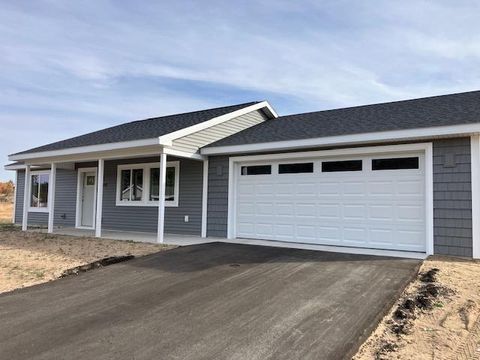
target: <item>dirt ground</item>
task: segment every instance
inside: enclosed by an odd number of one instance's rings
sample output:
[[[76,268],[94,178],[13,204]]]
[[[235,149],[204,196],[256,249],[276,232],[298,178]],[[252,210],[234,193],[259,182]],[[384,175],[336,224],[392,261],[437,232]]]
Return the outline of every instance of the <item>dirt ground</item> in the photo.
[[[466,359],[480,359],[480,262],[460,259],[441,257],[433,257],[423,263],[420,273],[424,273],[435,268],[439,270],[433,283],[421,281],[421,276],[407,288],[399,301],[385,318],[356,355],[354,360],[381,359],[417,359],[421,360]],[[419,293],[432,290],[433,295],[430,299],[431,303],[425,309],[418,305]]]
[[[13,204],[11,203],[4,203],[0,202],[0,223],[11,223],[12,221],[13,208]]]
[[[129,255],[140,256],[172,248],[172,246],[103,239],[73,237],[30,232],[26,233],[10,226],[0,225],[0,293],[15,289],[49,281],[58,278],[64,270],[89,263],[107,257]]]

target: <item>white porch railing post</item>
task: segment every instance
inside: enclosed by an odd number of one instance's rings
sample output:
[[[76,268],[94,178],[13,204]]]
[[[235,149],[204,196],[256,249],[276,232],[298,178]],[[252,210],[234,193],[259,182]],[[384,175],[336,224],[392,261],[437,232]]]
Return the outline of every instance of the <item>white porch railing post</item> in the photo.
[[[166,172],[167,154],[162,152],[160,156],[160,160],[159,183],[159,203],[158,216],[157,243],[164,243],[164,230],[165,208],[165,198],[166,176]]]
[[[24,193],[23,210],[22,227],[22,231],[26,231],[28,228],[28,211],[30,203],[30,194],[31,188],[30,190],[31,184],[30,186],[31,180],[30,172],[31,168],[30,165],[26,165],[25,175],[24,186]]]
[[[48,195],[48,205],[49,209],[48,222],[48,233],[53,233],[54,219],[55,196],[56,188],[56,181],[57,165],[54,163],[52,163],[51,166]]]
[[[102,219],[103,199],[103,195],[104,173],[104,160],[99,158],[98,163],[97,186],[96,212],[95,229],[95,237],[101,237],[102,233]]]

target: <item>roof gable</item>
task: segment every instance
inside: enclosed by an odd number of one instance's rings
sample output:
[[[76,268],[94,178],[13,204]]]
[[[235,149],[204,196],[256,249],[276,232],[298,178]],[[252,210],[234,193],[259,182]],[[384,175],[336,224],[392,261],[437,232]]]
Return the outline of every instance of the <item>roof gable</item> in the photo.
[[[250,102],[248,103],[178,114],[140,120],[122,124],[94,132],[49,144],[38,147],[14,154],[12,155],[18,155],[67,149],[79,147],[115,143],[156,138],[186,128],[196,125],[220,116],[257,104],[258,102]]]

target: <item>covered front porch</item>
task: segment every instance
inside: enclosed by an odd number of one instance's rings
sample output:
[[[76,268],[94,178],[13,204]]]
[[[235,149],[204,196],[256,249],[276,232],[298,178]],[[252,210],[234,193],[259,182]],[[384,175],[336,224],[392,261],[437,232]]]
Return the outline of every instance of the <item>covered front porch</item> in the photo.
[[[118,154],[108,154],[93,160],[90,156],[60,159],[50,162],[39,161],[35,164],[25,164],[22,169],[18,169],[17,176],[21,191],[17,197],[16,223],[22,224],[22,229],[27,231],[29,225],[45,226],[48,233],[161,243],[180,245],[196,244],[206,237],[206,227],[208,160],[197,154],[187,153],[164,148],[150,150]],[[35,209],[32,204],[39,205]]]
[[[130,231],[124,231],[106,230],[104,229],[100,238],[116,240],[140,242],[157,243],[158,239],[157,233],[153,233]],[[185,246],[213,242],[222,242],[228,240],[223,238],[204,238],[200,236],[173,234],[164,234],[164,238],[163,243],[167,245]],[[52,233],[55,235],[62,235],[78,237],[95,237],[95,230],[72,228],[55,228]],[[37,232],[48,233],[48,230],[44,228],[35,228],[28,231]]]

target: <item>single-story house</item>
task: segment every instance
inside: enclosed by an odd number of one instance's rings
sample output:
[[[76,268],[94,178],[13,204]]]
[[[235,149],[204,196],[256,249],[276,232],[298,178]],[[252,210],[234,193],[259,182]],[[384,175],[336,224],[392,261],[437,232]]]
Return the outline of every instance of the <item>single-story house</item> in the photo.
[[[284,116],[279,116],[268,102],[262,101],[135,121],[10,155],[8,169],[16,171],[15,222],[27,230],[27,225],[44,225],[50,233],[59,228],[91,229],[98,238],[107,230],[153,233],[158,242],[164,242],[164,234],[179,234],[228,239],[239,242],[257,239],[298,246],[305,244],[328,250],[377,254],[383,253],[417,257],[438,254],[480,258],[480,91]]]

